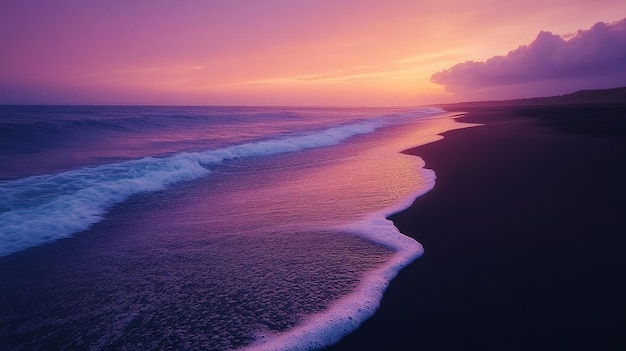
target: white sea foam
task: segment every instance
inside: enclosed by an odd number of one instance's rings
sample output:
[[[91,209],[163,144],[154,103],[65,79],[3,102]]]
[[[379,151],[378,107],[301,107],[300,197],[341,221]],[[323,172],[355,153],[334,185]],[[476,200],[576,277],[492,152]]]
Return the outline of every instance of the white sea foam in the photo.
[[[0,256],[6,255],[39,244],[68,236],[82,230],[101,220],[106,210],[113,205],[120,202],[137,193],[161,190],[174,183],[199,177],[209,172],[192,158],[181,155],[165,159],[147,158],[108,165],[65,172],[60,174],[39,176],[0,183]]]
[[[346,231],[391,248],[395,251],[393,257],[381,267],[366,274],[353,292],[335,301],[325,310],[306,318],[296,327],[280,333],[265,332],[258,335],[254,343],[238,350],[250,351],[319,350],[334,344],[355,330],[365,321],[374,315],[390,282],[401,270],[423,254],[424,250],[421,244],[412,238],[402,234],[387,217],[410,207],[416,199],[434,188],[436,181],[435,171],[424,168],[425,164],[421,158],[414,156],[406,157],[416,157],[420,184],[416,185],[416,190],[392,206],[371,214],[359,221],[335,228],[339,231]],[[442,135],[433,135],[431,139],[423,139],[422,145],[443,139]],[[465,124],[451,129],[477,126],[474,124]]]
[[[85,229],[101,220],[108,209],[136,194],[161,190],[175,183],[199,178],[210,173],[210,168],[232,159],[268,156],[339,144],[353,136],[370,133],[387,125],[398,124],[404,121],[439,113],[443,111],[435,108],[423,108],[412,114],[390,116],[337,126],[324,130],[247,143],[199,152],[180,153],[169,157],[157,158],[149,157],[136,160],[74,170],[52,175],[45,175],[0,182],[0,257],[30,247],[69,236]]]
[[[388,216],[408,208],[416,198],[431,190],[435,185],[435,174],[432,170],[421,168],[418,171],[423,182],[417,191],[407,196],[403,200],[391,207],[370,215],[358,222],[337,228],[343,231],[347,231],[389,247],[395,250],[394,256],[383,266],[366,274],[355,291],[333,302],[326,311],[308,317],[298,326],[282,333],[267,333],[258,335],[256,342],[240,350],[251,351],[318,350],[335,343],[359,327],[363,322],[371,317],[379,307],[380,302],[389,283],[399,272],[403,268],[423,254],[423,249],[420,243],[411,238],[400,233],[391,221],[387,219]]]

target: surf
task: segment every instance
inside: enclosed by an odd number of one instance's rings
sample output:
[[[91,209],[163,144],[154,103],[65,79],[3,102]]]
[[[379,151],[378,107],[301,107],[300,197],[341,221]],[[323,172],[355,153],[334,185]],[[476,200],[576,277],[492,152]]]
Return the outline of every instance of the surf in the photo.
[[[92,167],[87,167],[49,175],[42,175],[0,182],[0,257],[35,246],[71,236],[102,220],[110,208],[137,194],[164,190],[175,184],[200,178],[210,174],[214,168],[226,162],[238,159],[265,157],[336,145],[356,136],[371,133],[381,128],[409,121],[415,118],[432,116],[442,111],[435,108],[426,108],[408,113],[396,114],[337,125],[313,131],[296,133],[196,152],[182,152],[166,157],[148,157]]]

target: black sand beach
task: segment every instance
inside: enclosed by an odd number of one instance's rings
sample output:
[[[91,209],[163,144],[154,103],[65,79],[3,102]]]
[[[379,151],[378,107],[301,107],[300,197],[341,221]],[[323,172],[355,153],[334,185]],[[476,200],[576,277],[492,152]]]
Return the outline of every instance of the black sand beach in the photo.
[[[520,106],[478,104],[448,106],[449,111],[469,111],[459,121],[486,124],[480,127],[447,132],[444,140],[406,151],[420,156],[437,175],[437,185],[431,192],[420,198],[407,210],[390,217],[402,232],[415,238],[424,245],[425,255],[402,271],[389,287],[378,312],[354,333],[329,350],[625,350],[624,328],[626,318],[626,280],[623,275],[626,264],[626,102],[601,104]]]

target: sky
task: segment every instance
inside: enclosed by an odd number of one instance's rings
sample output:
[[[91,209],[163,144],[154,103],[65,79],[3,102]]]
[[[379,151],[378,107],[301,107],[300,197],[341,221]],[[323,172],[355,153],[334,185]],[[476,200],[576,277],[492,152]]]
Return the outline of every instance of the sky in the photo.
[[[0,104],[235,105],[291,105],[400,106],[475,100],[488,100],[563,94],[577,90],[626,86],[626,10],[624,0],[307,0],[5,0],[0,3]]]

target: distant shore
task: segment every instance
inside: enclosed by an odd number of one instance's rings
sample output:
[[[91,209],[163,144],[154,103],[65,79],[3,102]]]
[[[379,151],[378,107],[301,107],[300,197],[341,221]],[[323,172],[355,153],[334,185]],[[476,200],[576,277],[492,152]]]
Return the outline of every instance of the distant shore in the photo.
[[[485,124],[479,127],[446,132],[444,140],[405,151],[423,158],[437,176],[437,184],[432,191],[417,199],[410,208],[390,217],[402,233],[413,237],[424,245],[426,254],[401,272],[388,289],[376,314],[356,331],[328,350],[554,350],[626,350],[626,340],[623,336],[623,319],[626,314],[626,281],[624,277],[626,236],[626,100],[609,102],[596,101],[533,104],[477,103],[445,106],[450,111],[469,112],[458,121]]]

